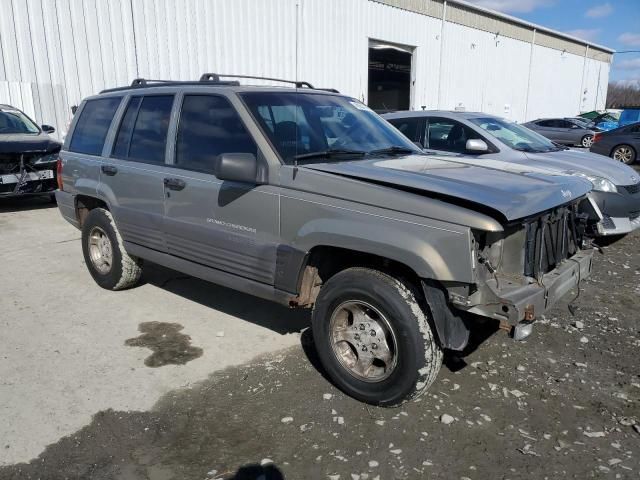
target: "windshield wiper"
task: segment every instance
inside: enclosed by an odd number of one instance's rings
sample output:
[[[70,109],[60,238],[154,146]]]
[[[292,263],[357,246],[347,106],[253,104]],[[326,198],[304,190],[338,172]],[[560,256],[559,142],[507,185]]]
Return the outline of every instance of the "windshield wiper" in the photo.
[[[420,153],[413,149],[408,147],[393,145],[392,146],[380,149],[373,150],[368,152],[369,155],[390,154],[397,154],[416,153]]]
[[[316,158],[330,158],[334,156],[345,155],[349,155],[364,156],[367,152],[358,150],[344,149],[328,149],[326,150],[300,154],[293,156],[294,160],[300,160]]]

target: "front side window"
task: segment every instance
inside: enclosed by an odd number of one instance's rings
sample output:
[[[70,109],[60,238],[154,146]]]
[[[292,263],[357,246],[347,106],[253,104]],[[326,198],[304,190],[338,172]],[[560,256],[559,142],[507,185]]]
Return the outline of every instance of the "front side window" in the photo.
[[[551,141],[539,134],[527,128],[507,120],[493,117],[479,117],[470,119],[471,122],[484,130],[491,136],[497,139],[508,146],[516,150],[528,152],[546,152],[560,150]]]
[[[467,140],[480,138],[478,134],[468,127],[458,122],[449,119],[439,118],[430,118],[428,122],[427,133],[427,141],[425,147],[431,149],[458,153],[462,153],[466,152],[466,144]]]
[[[164,163],[167,137],[174,95],[151,95],[153,96],[135,97],[131,98],[121,122],[114,146],[112,156],[119,158],[148,163],[160,164]]]
[[[240,94],[252,114],[284,162],[288,164],[317,157],[327,161],[338,161],[344,155],[359,155],[378,154],[380,150],[392,149],[409,153],[421,153],[419,149],[399,132],[362,103],[354,99],[336,95],[316,93],[265,92]]]
[[[205,95],[185,95],[182,107],[177,136],[175,164],[181,168],[212,173],[216,157],[224,153],[251,153],[257,156],[257,147],[253,139],[245,127],[235,109],[227,99],[219,96]]]
[[[83,153],[93,155],[101,155],[106,137],[108,131],[116,111],[121,101],[121,97],[111,97],[101,99],[91,100],[87,101],[78,120],[68,149],[73,152]]]
[[[7,134],[36,134],[40,132],[40,130],[36,124],[24,114],[17,110],[0,110],[0,135]]]

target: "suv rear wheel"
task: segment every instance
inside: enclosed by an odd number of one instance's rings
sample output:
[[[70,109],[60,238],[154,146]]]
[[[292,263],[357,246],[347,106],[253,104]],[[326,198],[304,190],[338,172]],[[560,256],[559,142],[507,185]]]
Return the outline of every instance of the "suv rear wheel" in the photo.
[[[101,208],[95,208],[88,213],[82,228],[82,244],[85,263],[95,281],[103,288],[111,290],[119,290],[131,287],[138,283],[142,272],[140,260],[128,255],[124,248],[123,243],[112,216],[108,210]]]
[[[397,279],[379,271],[365,268],[349,268],[330,278],[320,291],[314,307],[312,323],[314,342],[320,358],[328,374],[338,387],[351,396],[368,403],[385,406],[394,406],[410,400],[425,392],[435,379],[442,363],[442,351],[436,342],[425,311],[420,307],[415,295],[409,287]]]

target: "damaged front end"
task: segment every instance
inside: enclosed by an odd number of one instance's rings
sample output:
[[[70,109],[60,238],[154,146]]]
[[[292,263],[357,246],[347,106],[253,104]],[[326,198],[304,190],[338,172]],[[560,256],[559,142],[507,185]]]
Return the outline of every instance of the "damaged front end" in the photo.
[[[585,235],[588,216],[580,212],[579,202],[573,202],[506,226],[504,232],[474,232],[472,251],[476,280],[473,284],[457,285],[446,285],[450,302],[458,309],[498,320],[503,328],[511,331],[515,338],[522,339],[531,332],[531,323],[589,275],[591,271],[593,250],[588,244]]]
[[[57,189],[56,164],[60,152],[29,151],[31,152],[8,153],[0,152],[0,197],[46,194],[52,193]]]

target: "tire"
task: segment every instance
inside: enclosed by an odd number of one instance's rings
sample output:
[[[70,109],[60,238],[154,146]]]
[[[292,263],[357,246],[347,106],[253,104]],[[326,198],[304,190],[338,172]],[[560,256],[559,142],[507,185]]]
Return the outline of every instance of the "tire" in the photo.
[[[630,165],[635,162],[637,157],[637,153],[635,149],[631,146],[626,144],[622,144],[615,147],[611,152],[610,156],[614,159],[619,161],[625,164]]]
[[[88,213],[82,228],[82,245],[85,262],[90,273],[98,285],[109,290],[121,290],[135,286],[139,281],[142,273],[141,260],[128,255],[124,248],[122,239],[118,231],[112,216],[108,210],[101,208],[95,208]]]
[[[321,362],[327,373],[337,386],[350,396],[367,403],[383,406],[395,406],[415,398],[424,393],[436,378],[442,364],[442,351],[436,341],[425,311],[420,306],[412,289],[398,279],[376,270],[358,267],[345,270],[331,277],[322,288],[316,300],[312,316],[312,328],[315,346]],[[357,365],[368,364],[366,358],[375,357],[371,365],[363,369]],[[386,346],[392,355],[386,355]],[[367,325],[361,331],[362,324]],[[355,366],[349,367],[350,361]],[[384,333],[384,343],[381,339]]]
[[[585,148],[590,148],[593,144],[593,135],[585,135],[581,140],[580,145]]]

